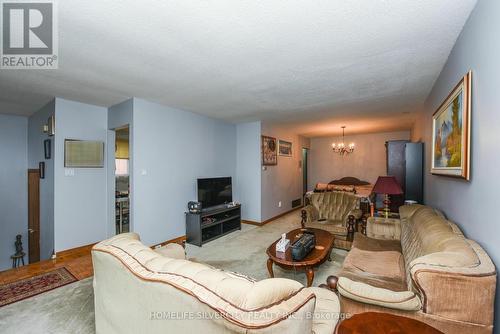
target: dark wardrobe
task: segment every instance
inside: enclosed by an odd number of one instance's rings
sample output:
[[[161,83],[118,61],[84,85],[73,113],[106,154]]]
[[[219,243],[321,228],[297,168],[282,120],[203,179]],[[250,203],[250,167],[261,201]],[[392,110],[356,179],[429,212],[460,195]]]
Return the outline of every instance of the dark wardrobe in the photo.
[[[414,200],[421,204],[423,203],[423,143],[419,142],[413,143],[405,140],[387,141],[386,144],[387,166],[387,175],[395,176],[403,190],[404,194],[400,196],[391,196],[391,212],[398,212],[399,206],[403,205],[405,200]]]

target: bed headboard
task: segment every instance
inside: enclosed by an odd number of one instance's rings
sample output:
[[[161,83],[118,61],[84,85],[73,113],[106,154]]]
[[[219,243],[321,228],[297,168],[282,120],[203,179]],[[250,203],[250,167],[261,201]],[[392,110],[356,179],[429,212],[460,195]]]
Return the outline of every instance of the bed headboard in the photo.
[[[366,181],[359,180],[358,178],[354,177],[343,177],[343,178],[329,182],[329,184],[336,185],[351,185],[356,186],[369,185],[370,183]]]

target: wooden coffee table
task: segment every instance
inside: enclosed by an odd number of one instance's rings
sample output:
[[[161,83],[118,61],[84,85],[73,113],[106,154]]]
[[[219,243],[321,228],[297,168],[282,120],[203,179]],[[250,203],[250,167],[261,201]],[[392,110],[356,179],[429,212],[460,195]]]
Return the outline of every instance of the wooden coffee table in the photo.
[[[316,239],[316,247],[303,259],[299,261],[293,261],[291,253],[291,247],[288,248],[285,253],[276,252],[276,244],[279,240],[279,239],[274,242],[268,247],[267,252],[268,257],[267,266],[270,277],[274,277],[273,268],[273,263],[286,270],[296,270],[305,271],[307,278],[307,286],[311,287],[314,277],[314,273],[313,268],[319,266],[327,260],[331,261],[330,256],[334,241],[334,236],[329,232],[324,230],[311,228],[299,228],[291,231],[287,233],[287,237],[290,241],[290,246],[295,241],[300,238],[304,231],[314,232]]]
[[[388,333],[401,334],[410,334],[414,333],[425,334],[443,334],[442,332],[426,324],[414,319],[409,318],[386,313],[370,312],[357,314],[341,322],[337,330],[336,334],[384,334]]]

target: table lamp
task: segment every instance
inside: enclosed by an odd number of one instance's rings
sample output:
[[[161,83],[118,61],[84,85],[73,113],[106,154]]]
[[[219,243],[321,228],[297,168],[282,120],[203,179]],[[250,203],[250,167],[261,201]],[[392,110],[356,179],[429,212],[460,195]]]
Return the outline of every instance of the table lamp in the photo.
[[[394,176],[379,176],[373,189],[373,192],[380,194],[384,194],[385,198],[383,202],[384,206],[385,218],[387,219],[389,215],[389,206],[390,202],[389,195],[399,195],[404,193]]]

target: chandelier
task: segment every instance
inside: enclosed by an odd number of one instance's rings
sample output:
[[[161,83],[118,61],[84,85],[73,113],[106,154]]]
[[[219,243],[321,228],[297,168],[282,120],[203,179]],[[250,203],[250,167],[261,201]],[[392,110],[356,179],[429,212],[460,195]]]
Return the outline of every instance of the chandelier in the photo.
[[[333,143],[332,144],[332,150],[336,153],[338,153],[343,156],[343,155],[351,153],[354,151],[354,143],[350,143],[347,147],[345,144],[345,130],[346,126],[342,126],[342,142],[337,144]]]

